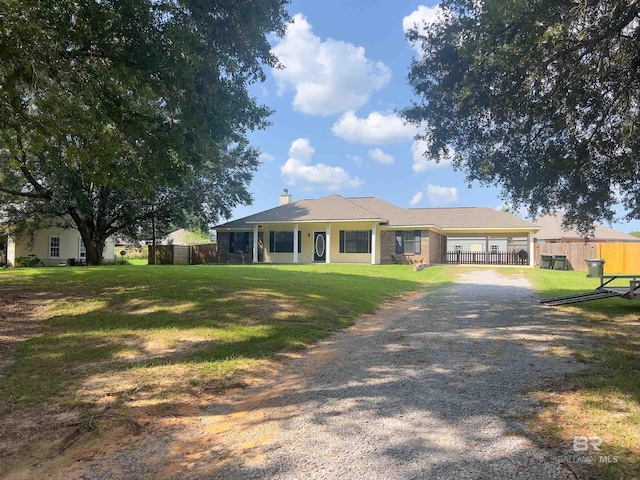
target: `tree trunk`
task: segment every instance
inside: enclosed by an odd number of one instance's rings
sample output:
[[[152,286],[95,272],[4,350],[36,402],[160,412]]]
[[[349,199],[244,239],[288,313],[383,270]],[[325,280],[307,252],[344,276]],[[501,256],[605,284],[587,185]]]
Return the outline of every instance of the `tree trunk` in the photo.
[[[86,261],[87,265],[100,266],[103,260],[102,255],[104,250],[105,242],[104,236],[89,224],[89,225],[83,220],[77,212],[70,210],[69,213],[73,220],[81,236],[86,252]]]
[[[97,242],[87,242],[83,240],[85,246],[86,254],[86,259],[87,265],[101,265],[103,260],[102,255],[104,248],[104,242],[97,241]]]

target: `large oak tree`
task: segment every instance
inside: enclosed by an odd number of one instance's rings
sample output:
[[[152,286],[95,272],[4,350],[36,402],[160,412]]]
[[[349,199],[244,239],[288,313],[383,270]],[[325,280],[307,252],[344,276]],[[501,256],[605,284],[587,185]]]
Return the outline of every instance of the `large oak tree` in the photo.
[[[205,222],[215,222],[219,216],[228,216],[232,207],[252,201],[246,188],[258,164],[258,151],[249,144],[246,133],[266,126],[270,111],[248,94],[248,85],[264,80],[263,66],[278,67],[266,37],[271,33],[282,34],[288,19],[285,0],[0,0],[0,218],[11,225],[36,227],[56,221],[78,228],[86,247],[88,263],[99,264],[105,240],[115,233],[130,231],[153,216],[159,219],[178,221],[181,215],[197,215]]]
[[[421,135],[428,145],[427,156],[436,159],[449,152],[456,167],[466,172],[468,180],[501,186],[506,200],[515,206],[526,205],[532,216],[562,209],[568,222],[587,234],[593,221],[615,219],[615,204],[622,203],[627,220],[640,218],[640,6],[638,0],[446,0],[441,4],[442,18],[429,26],[419,25],[408,33],[408,39],[422,46],[422,56],[413,60],[408,80],[416,95],[412,105],[402,111],[406,119],[424,128]]]

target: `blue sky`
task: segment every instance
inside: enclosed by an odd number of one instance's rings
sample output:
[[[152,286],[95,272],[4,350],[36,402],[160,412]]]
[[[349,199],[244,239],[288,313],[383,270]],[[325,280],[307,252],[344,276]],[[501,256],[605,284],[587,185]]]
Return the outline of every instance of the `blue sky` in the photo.
[[[414,144],[415,129],[403,123],[396,112],[409,105],[413,96],[406,79],[411,61],[417,52],[405,39],[405,29],[424,19],[434,19],[436,3],[383,0],[325,0],[321,2],[292,0],[289,10],[294,20],[284,38],[272,38],[273,49],[286,69],[267,70],[267,82],[252,87],[251,91],[259,101],[275,110],[269,129],[250,134],[250,139],[263,153],[262,162],[249,188],[254,198],[253,206],[235,208],[231,219],[237,219],[278,205],[278,197],[286,187],[294,199],[317,198],[334,193],[347,197],[376,196],[401,207],[436,207],[481,206],[499,209],[502,204],[498,189],[475,184],[468,188],[462,172],[455,172],[446,161],[438,164],[426,161],[418,144]],[[640,221],[613,225],[616,229],[626,232],[640,229]]]

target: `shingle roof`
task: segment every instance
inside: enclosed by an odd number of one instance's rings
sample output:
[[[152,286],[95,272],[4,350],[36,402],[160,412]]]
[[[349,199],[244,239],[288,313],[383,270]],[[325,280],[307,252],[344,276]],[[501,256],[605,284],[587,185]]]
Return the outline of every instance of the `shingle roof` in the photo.
[[[523,220],[509,213],[486,207],[459,207],[455,208],[435,208],[413,209],[408,210],[414,218],[421,220],[423,224],[427,220],[443,229],[537,229],[537,225],[533,223]]]
[[[250,216],[215,227],[219,229],[234,228],[252,228],[254,224],[271,223],[324,221],[352,221],[360,220],[385,221],[385,219],[338,195],[331,195],[318,199],[302,200],[270,209]]]
[[[443,230],[452,229],[504,229],[533,230],[538,228],[533,224],[520,219],[510,214],[484,207],[404,209],[375,197],[344,198],[338,195],[332,195],[318,199],[298,201],[268,210],[218,226],[217,229],[242,229],[253,228],[254,224],[324,221],[359,221],[366,220],[377,221],[392,226],[421,227],[432,226]]]
[[[564,239],[581,239],[582,237],[578,231],[572,228],[565,230],[562,226],[563,215],[558,214],[539,217],[536,222],[541,228],[533,237],[541,240]],[[638,242],[640,239],[630,235],[620,232],[599,224],[594,224],[595,228],[593,237],[590,237],[590,240],[620,241],[633,241]]]

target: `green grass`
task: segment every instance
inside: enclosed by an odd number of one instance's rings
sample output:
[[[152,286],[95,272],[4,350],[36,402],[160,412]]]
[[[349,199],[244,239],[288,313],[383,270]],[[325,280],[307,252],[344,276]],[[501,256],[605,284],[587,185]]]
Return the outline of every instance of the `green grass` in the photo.
[[[237,376],[258,374],[267,368],[279,352],[301,349],[337,330],[351,325],[359,314],[374,312],[384,301],[428,284],[440,284],[449,278],[446,268],[434,267],[415,273],[407,266],[334,265],[283,266],[269,265],[251,266],[229,265],[185,266],[112,265],[100,267],[16,269],[0,271],[0,287],[14,287],[31,302],[49,305],[48,319],[41,323],[41,333],[22,343],[15,351],[15,361],[6,367],[0,380],[0,411],[43,402],[92,407],[108,398],[125,398],[131,389],[146,390],[150,398],[161,398],[180,393],[187,386],[214,389],[223,388]]]
[[[578,326],[583,336],[593,341],[589,344],[574,350],[575,357],[586,365],[585,369],[570,379],[571,388],[552,392],[538,392],[538,396],[548,404],[535,423],[540,432],[560,447],[570,446],[573,435],[599,435],[603,440],[602,454],[616,457],[619,462],[595,465],[595,476],[604,479],[640,478],[640,301],[631,301],[618,298],[612,298],[576,304],[560,308],[565,313],[579,318]],[[523,271],[536,287],[541,298],[545,298],[589,291],[599,287],[599,279],[589,278],[582,272],[531,269]]]
[[[470,268],[431,267],[416,273],[409,266],[331,265],[282,266],[268,265],[149,266],[145,265],[113,265],[104,267],[50,268],[0,270],[0,289],[15,289],[33,306],[47,307],[47,319],[40,323],[40,331],[13,351],[15,360],[4,368],[0,383],[0,413],[39,403],[66,405],[93,410],[107,403],[130,412],[141,402],[155,402],[168,412],[185,396],[215,393],[246,379],[268,374],[280,354],[298,351],[337,330],[351,325],[360,314],[374,312],[382,303],[405,292],[423,288],[438,288]],[[574,435],[600,435],[603,439],[603,454],[618,457],[618,464],[598,465],[597,476],[604,479],[640,478],[640,302],[613,298],[558,308],[563,314],[576,316],[579,334],[594,341],[574,350],[574,355],[586,368],[563,384],[535,393],[546,406],[532,422],[532,427],[559,449],[569,449]],[[542,298],[593,290],[600,280],[587,278],[585,273],[526,269],[500,269],[501,275],[523,275],[531,281]]]

